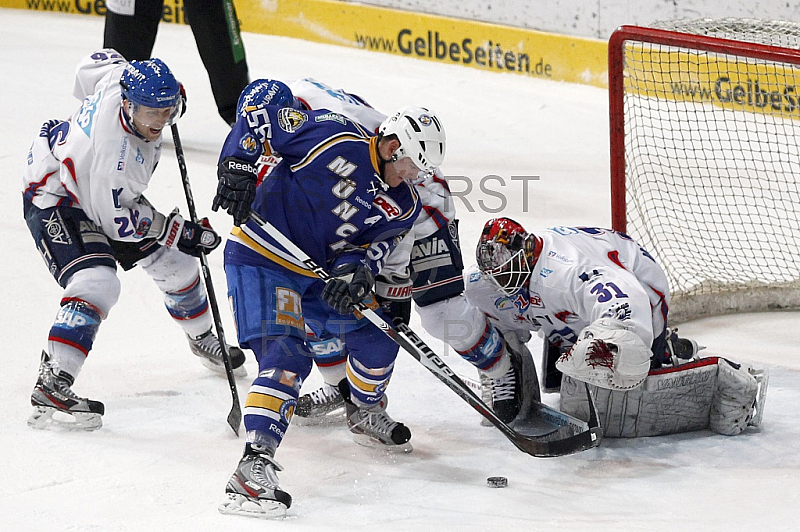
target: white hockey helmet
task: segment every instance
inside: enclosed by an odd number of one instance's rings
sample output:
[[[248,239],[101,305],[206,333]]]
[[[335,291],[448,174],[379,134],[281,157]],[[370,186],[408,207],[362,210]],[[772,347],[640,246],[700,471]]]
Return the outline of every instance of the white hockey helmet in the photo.
[[[444,159],[446,146],[445,132],[436,114],[426,108],[415,106],[407,106],[400,109],[382,123],[379,128],[379,133],[383,136],[395,135],[400,142],[400,146],[394,154],[393,160],[409,157],[421,171],[431,172],[441,165]]]

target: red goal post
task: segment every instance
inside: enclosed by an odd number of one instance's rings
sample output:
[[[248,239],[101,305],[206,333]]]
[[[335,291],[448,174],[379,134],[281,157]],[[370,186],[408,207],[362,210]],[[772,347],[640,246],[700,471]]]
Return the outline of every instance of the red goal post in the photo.
[[[742,19],[698,20],[660,24],[677,30],[623,26],[614,32],[609,41],[609,97],[612,227],[634,237],[666,270],[672,292],[671,319],[678,322],[710,315],[800,307],[800,49],[800,24]]]

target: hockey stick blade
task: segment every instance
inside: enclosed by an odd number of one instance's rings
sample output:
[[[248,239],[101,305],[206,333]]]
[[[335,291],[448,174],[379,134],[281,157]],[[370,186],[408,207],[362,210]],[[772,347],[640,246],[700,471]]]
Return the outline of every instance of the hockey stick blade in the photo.
[[[521,451],[536,457],[557,457],[575,453],[595,447],[601,442],[602,434],[596,414],[593,399],[586,388],[592,414],[589,424],[576,420],[579,430],[557,430],[547,434],[526,434],[524,430],[513,428],[498,418],[494,413],[410,328],[404,324],[396,326],[396,332],[402,335],[399,340],[390,333],[386,333],[431,372],[497,428]],[[541,403],[542,408],[547,409],[562,416],[566,415]],[[388,328],[392,330],[392,325],[386,324]]]
[[[494,413],[441,359],[418,335],[405,324],[394,326],[388,323],[370,309],[361,304],[357,308],[357,312],[364,316],[439,379],[503,433],[519,450],[536,457],[557,457],[582,451],[599,445],[602,435],[596,413],[584,431],[554,439],[538,436],[527,436],[516,431],[497,417]],[[265,220],[255,211],[251,211],[249,216],[281,246],[325,282],[331,279],[330,275],[301,249],[270,223]],[[593,398],[589,394],[590,410],[594,410]]]
[[[536,436],[543,440],[552,438],[542,438],[556,432],[567,435],[573,435],[587,430],[591,428],[587,422],[569,415],[532,398],[530,407],[527,412],[519,414],[509,425],[517,432],[529,436]],[[459,374],[459,378],[477,394],[482,394],[483,388],[478,380]]]
[[[221,318],[206,255],[201,252],[200,257],[201,269],[205,284],[208,300],[221,349],[223,362],[232,397],[232,405],[226,421],[238,438],[243,416],[229,352],[221,322]],[[178,129],[176,124],[171,124],[171,130],[183,186],[191,221],[197,223],[198,219],[196,212],[195,204],[191,190],[185,158]]]

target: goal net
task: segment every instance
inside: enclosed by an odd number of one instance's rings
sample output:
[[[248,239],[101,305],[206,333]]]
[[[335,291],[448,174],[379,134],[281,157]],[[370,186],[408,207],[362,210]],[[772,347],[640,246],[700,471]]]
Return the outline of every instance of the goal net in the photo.
[[[703,20],[660,23],[657,28],[622,26],[609,40],[609,67],[612,216],[613,228],[634,237],[665,268],[672,292],[671,321],[679,322],[710,315],[800,307],[800,49],[800,24],[739,19]]]

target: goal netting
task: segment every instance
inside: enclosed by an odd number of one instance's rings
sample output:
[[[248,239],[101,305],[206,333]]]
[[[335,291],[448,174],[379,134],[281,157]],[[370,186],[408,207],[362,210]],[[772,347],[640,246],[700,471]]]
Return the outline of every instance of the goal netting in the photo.
[[[613,227],[633,236],[666,269],[673,296],[670,321],[683,321],[709,315],[800,307],[800,24],[742,19],[701,20],[660,23],[654,28],[623,26],[609,40],[609,65]]]

